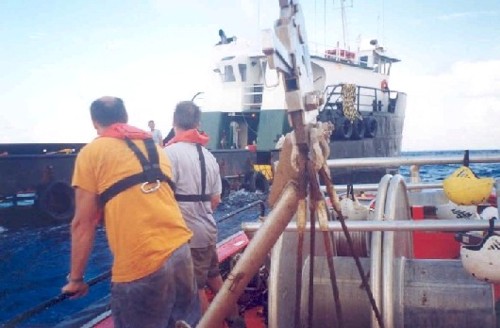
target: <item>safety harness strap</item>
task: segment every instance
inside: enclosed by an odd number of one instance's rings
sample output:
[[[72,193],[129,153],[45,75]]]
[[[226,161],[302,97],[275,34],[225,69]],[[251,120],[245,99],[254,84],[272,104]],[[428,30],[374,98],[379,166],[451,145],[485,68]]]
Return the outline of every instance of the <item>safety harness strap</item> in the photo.
[[[206,164],[201,145],[197,143],[196,148],[198,152],[200,164],[201,172],[201,194],[197,195],[198,194],[190,194],[186,195],[176,194],[175,195],[176,200],[180,202],[205,202],[211,200],[211,196],[206,194]]]
[[[144,139],[145,147],[148,154],[149,161],[140,150],[129,138],[124,138],[128,146],[134,153],[138,159],[143,169],[143,171],[120,180],[115,183],[99,195],[100,204],[103,206],[110,200],[118,194],[137,184],[144,184],[166,182],[172,190],[175,190],[175,185],[172,180],[161,171],[159,163],[159,156],[155,145],[152,139]],[[155,189],[148,189],[154,192]],[[145,192],[149,192],[143,189],[141,188]]]

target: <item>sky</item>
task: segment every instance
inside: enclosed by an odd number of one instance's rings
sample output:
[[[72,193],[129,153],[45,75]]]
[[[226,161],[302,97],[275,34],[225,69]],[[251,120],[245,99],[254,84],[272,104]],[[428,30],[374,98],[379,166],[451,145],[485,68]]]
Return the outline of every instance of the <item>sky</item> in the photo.
[[[90,121],[89,106],[93,100],[105,95],[119,96],[125,101],[131,124],[146,129],[148,120],[153,119],[164,135],[170,130],[174,105],[179,101],[191,99],[196,93],[205,89],[212,71],[211,51],[218,38],[218,29],[223,28],[226,34],[259,43],[262,29],[270,28],[279,16],[279,0],[135,0],[0,0],[0,143],[49,142],[90,142],[96,135]],[[342,31],[346,31],[346,42],[354,49],[356,42],[375,38],[402,61],[393,66],[390,82],[390,89],[404,92],[408,95],[402,150],[437,150],[500,149],[500,0],[471,1],[467,0],[345,0],[346,22],[342,30],[339,0],[301,1],[311,50],[317,45],[333,45],[344,39]]]

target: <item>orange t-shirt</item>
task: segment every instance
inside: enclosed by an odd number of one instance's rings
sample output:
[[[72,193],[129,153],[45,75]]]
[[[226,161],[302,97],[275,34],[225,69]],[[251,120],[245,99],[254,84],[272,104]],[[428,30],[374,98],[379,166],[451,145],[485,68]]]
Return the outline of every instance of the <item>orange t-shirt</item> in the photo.
[[[163,182],[157,191],[147,194],[142,192],[139,185],[134,186],[122,192],[107,202],[104,212],[106,231],[109,245],[114,256],[112,275],[112,282],[129,282],[143,277],[156,271],[172,253],[191,238],[192,232],[187,228],[172,191],[167,183]],[[142,171],[140,163],[136,156],[123,140],[106,137],[101,137],[82,148],[77,157],[72,182],[74,186],[96,194],[100,194],[113,184],[122,179]],[[157,146],[161,169],[168,177],[172,176],[170,163],[162,150]],[[144,143],[141,139],[133,141],[145,155],[146,153]]]

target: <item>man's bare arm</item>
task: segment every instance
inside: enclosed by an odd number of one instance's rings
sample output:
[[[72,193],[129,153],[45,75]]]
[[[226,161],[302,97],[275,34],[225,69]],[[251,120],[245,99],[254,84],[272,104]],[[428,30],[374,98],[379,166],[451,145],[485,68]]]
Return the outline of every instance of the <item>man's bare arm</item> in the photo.
[[[221,201],[221,197],[220,194],[216,194],[218,195],[212,195],[211,198],[211,207],[212,211],[216,211],[215,210]]]
[[[76,192],[76,204],[75,215],[72,222],[71,229],[72,246],[71,247],[71,268],[69,276],[69,281],[67,285],[63,287],[63,292],[74,294],[74,297],[78,297],[83,296],[87,293],[88,287],[82,280],[89,257],[94,243],[95,235],[100,213],[97,200],[97,195],[77,187]]]

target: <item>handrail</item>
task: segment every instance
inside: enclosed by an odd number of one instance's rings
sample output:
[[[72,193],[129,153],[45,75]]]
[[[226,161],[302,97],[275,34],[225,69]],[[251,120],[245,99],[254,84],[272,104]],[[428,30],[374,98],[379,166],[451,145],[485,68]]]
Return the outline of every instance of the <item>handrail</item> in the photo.
[[[490,228],[489,221],[485,220],[448,219],[444,220],[438,219],[414,220],[403,220],[396,218],[392,221],[364,221],[346,220],[345,223],[350,232],[361,231],[371,232],[376,231],[434,231],[457,232],[482,230],[484,231]],[[242,227],[245,232],[255,232],[262,226],[263,222],[243,222]],[[340,221],[328,221],[328,231],[342,231],[342,227]],[[291,232],[297,232],[297,222],[292,222],[287,225],[284,231]],[[311,231],[311,225],[307,223],[304,231]],[[495,231],[500,231],[500,224],[494,226]],[[315,223],[315,229],[319,232],[319,223]]]
[[[58,295],[37,305],[6,322],[0,327],[5,328],[11,328],[15,327],[22,322],[47,309],[69,298],[72,295],[64,293]],[[88,286],[90,287],[110,277],[112,272],[109,270],[95,277],[87,282]]]
[[[378,93],[384,92],[384,90],[377,88],[366,86],[361,86],[357,85],[356,88],[356,108],[359,113],[361,108],[368,108],[374,111],[381,111],[373,106],[378,106]],[[325,100],[324,104],[321,110],[324,110],[330,103],[331,105],[330,99],[337,95],[337,99],[341,97],[342,93],[341,89],[344,84],[340,84],[334,84],[326,86],[323,92],[323,96]],[[372,101],[366,101],[361,102],[361,97],[366,98],[372,99]],[[340,88],[340,91],[336,90]]]
[[[406,186],[409,191],[413,190],[430,189],[435,189],[442,188],[442,182],[432,182],[430,183],[407,183]],[[353,191],[378,191],[379,187],[379,184],[353,184]],[[347,185],[336,185],[334,189],[338,192],[347,192]],[[326,191],[326,186],[320,186],[322,191]]]
[[[403,166],[416,165],[434,165],[457,164],[462,164],[463,160],[463,156],[455,156],[440,157],[434,156],[422,156],[386,157],[347,158],[326,160],[329,168],[382,168]],[[500,155],[475,155],[470,158],[470,163],[500,163]]]

